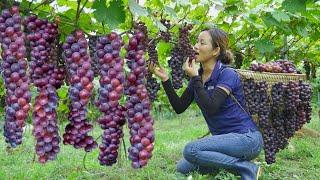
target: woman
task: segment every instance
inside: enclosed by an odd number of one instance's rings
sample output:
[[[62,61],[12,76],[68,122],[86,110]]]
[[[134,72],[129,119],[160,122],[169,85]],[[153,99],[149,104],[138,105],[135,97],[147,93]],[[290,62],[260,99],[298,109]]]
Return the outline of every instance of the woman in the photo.
[[[245,101],[239,76],[233,69],[226,66],[232,59],[232,54],[227,50],[228,46],[228,39],[227,35],[223,30],[216,29],[205,30],[200,33],[198,37],[198,41],[194,48],[197,53],[195,59],[190,63],[186,61],[183,66],[185,73],[191,78],[188,86],[180,98],[178,97],[173,88],[168,75],[162,67],[157,67],[150,65],[149,70],[161,79],[164,89],[175,112],[179,114],[185,111],[194,99],[202,112],[212,135],[189,143],[185,146],[183,153],[184,158],[177,163],[177,171],[184,174],[188,174],[193,171],[197,171],[203,174],[216,174],[222,168],[240,176],[244,180],[252,180],[257,179],[260,168],[250,161],[258,156],[263,146],[263,140],[261,134],[249,115],[245,112]],[[201,67],[198,71],[194,62],[201,63]]]

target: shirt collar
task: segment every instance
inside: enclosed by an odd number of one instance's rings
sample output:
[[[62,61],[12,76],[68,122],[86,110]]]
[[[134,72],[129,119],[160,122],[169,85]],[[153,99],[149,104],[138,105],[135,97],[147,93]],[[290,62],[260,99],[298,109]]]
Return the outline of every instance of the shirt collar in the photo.
[[[218,77],[220,70],[222,66],[222,64],[220,60],[217,60],[217,61],[213,70],[210,76],[210,77],[207,82],[212,81],[213,81]],[[199,75],[202,75],[203,71],[202,66],[199,70]]]

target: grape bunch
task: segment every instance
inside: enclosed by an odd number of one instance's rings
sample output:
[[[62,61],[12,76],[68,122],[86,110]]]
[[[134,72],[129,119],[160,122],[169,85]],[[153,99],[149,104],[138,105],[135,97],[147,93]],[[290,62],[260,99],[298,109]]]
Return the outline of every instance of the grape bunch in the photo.
[[[2,52],[1,55],[3,60],[1,67],[3,68],[2,75],[5,83],[6,93],[5,121],[4,126],[4,134],[6,143],[13,148],[22,143],[22,138],[23,128],[30,108],[31,94],[29,88],[30,81],[27,74],[27,62],[25,58],[26,57],[25,36],[22,30],[22,24],[21,17],[19,13],[19,9],[16,5],[9,9],[5,9],[1,12],[0,21],[0,39]]]
[[[152,73],[148,72],[147,71],[146,78],[146,86],[150,100],[153,101],[155,101],[157,96],[157,94],[160,89],[160,83],[157,82],[156,78],[152,77]],[[151,40],[148,47],[149,61],[149,63],[156,64],[158,65],[159,64],[158,59],[158,53],[156,49],[156,42],[155,40]]]
[[[250,78],[252,79],[247,79],[243,81],[243,91],[246,98],[246,106],[251,115],[259,113],[258,112],[258,107],[260,102],[259,101],[260,99],[258,95],[255,90],[256,88],[256,82],[255,84],[254,79]]]
[[[312,92],[311,85],[302,81],[299,81],[299,86],[300,92],[299,96],[300,102],[297,107],[298,115],[298,120],[296,123],[296,130],[298,130],[302,128],[302,127],[305,123],[309,123],[311,119],[311,110],[312,112],[311,105],[311,98]]]
[[[96,45],[99,38],[99,36],[89,36],[89,49],[91,60],[92,69],[94,73],[94,75],[95,77],[99,75],[99,68],[98,59],[95,55],[96,49]]]
[[[267,92],[268,88],[267,83],[264,81],[260,82],[257,82],[255,88],[257,96],[260,98],[260,102],[257,107],[259,120],[259,126],[262,130],[262,133],[264,141],[265,159],[268,164],[274,163],[275,161],[276,148],[275,141],[276,138],[275,134],[275,130],[272,125],[269,118],[270,118],[270,103],[269,101]]]
[[[122,106],[119,105],[117,106],[109,109],[109,113],[104,115],[105,116],[100,117],[98,121],[102,129],[104,129],[102,136],[102,142],[99,146],[100,151],[98,159],[99,159],[101,165],[105,165],[110,166],[117,162],[118,152],[118,150],[120,146],[121,138],[123,138],[124,134],[123,133],[122,128],[125,123],[125,111],[126,109]]]
[[[57,116],[56,110],[58,101],[56,90],[61,87],[64,81],[64,71],[62,68],[58,68],[59,56],[57,50],[58,28],[56,24],[40,19],[35,15],[31,15],[26,18],[24,22],[27,28],[28,38],[31,49],[30,57],[31,59],[30,65],[31,69],[31,78],[40,93],[35,99],[35,106],[33,114],[33,127],[34,125],[33,134],[36,139],[36,148],[35,146],[36,153],[39,157],[38,159],[40,163],[45,163],[49,160],[54,160],[60,149],[59,148],[60,138],[58,133]]]
[[[72,145],[76,148],[84,148],[88,152],[97,147],[97,143],[94,141],[93,137],[88,135],[88,133],[94,127],[87,121],[86,114],[86,106],[89,101],[93,88],[93,83],[94,74],[91,68],[91,60],[87,50],[88,48],[88,44],[83,32],[80,30],[76,30],[75,32],[67,37],[66,41],[63,45],[64,50],[63,55],[68,70],[70,86],[68,92],[71,103],[69,107],[70,110],[68,120],[69,118],[70,123],[66,126],[64,135],[63,136],[63,143]]]
[[[284,113],[285,117],[285,121],[286,135],[288,139],[294,135],[296,127],[298,113],[297,115],[297,107],[300,103],[301,101],[299,98],[300,91],[299,84],[298,82],[290,81],[289,82],[286,87],[284,95],[285,96],[285,100],[284,102],[285,106]]]
[[[165,31],[160,31],[160,34],[161,40],[162,38],[165,42],[169,42],[171,39],[172,38],[170,33],[169,30],[171,27],[171,25],[170,20],[165,19],[161,19],[160,22],[168,29]]]
[[[119,55],[120,50],[123,44],[121,37],[113,32],[106,36],[102,36],[97,40],[96,47],[96,54],[94,55],[97,59],[98,63],[98,67],[100,70],[100,82],[99,95],[96,104],[100,111],[105,114],[97,120],[104,131],[102,137],[102,144],[99,145],[100,152],[99,156],[99,160],[101,165],[108,165],[110,166],[115,163],[118,156],[118,151],[120,140],[123,136],[122,128],[125,123],[125,118],[124,116],[125,108],[119,105],[119,101],[123,93],[124,89],[123,85],[125,81],[125,76],[123,66],[124,66],[124,62]]]
[[[36,148],[35,146],[36,153],[39,157],[39,162],[44,163],[48,161],[48,160],[52,160],[56,159],[56,156],[60,150],[59,146],[60,138],[58,133],[57,116],[56,110],[58,101],[58,99],[55,87],[50,85],[40,89],[39,95],[36,97],[35,102],[33,116],[33,127],[34,125],[33,134],[36,139]]]
[[[276,151],[277,153],[280,149],[284,149],[287,144],[288,140],[286,137],[286,130],[284,125],[285,123],[285,119],[283,111],[284,107],[284,95],[286,87],[282,82],[280,82],[273,85],[271,91],[272,104],[271,115],[272,124],[274,128],[276,134],[276,138],[274,143],[276,144]]]
[[[57,74],[58,71],[54,72],[57,67],[56,62],[53,61],[57,59],[50,58],[54,44],[56,37],[57,39],[58,32],[57,25],[46,20],[39,19],[36,15],[31,15],[26,18],[24,23],[27,28],[28,35],[27,36],[30,44],[31,50],[31,60],[30,64],[31,72],[30,70],[31,79],[35,86],[39,89],[43,88],[49,84],[56,86],[61,86],[64,77],[61,73],[59,77]]]
[[[65,68],[63,67],[64,63],[61,61],[62,57],[60,53],[61,53],[59,47],[60,49],[60,46],[57,38],[52,44],[51,49],[51,51],[49,57],[49,62],[50,62],[55,65],[53,72],[51,75],[51,80],[50,78],[49,83],[55,87],[57,89],[58,89],[63,85],[65,77]]]
[[[259,63],[253,63],[251,64],[249,69],[253,71],[265,72],[280,73],[298,73],[298,72],[296,68],[293,63],[287,60],[279,60],[275,62],[269,62],[265,64]]]
[[[141,32],[141,28],[137,28],[133,36],[129,39],[129,43],[127,47],[127,62],[130,72],[127,77],[125,93],[128,97],[126,104],[127,111],[126,115],[128,120],[128,126],[130,130],[130,140],[131,146],[129,149],[129,159],[132,160],[132,168],[140,168],[146,165],[148,161],[152,156],[153,145],[154,139],[153,124],[153,120],[150,113],[151,109],[151,106],[146,88],[144,84],[144,81],[146,70],[143,47],[144,45],[144,41],[146,37],[143,30]]]
[[[189,32],[193,27],[191,24],[187,25],[185,24],[184,26],[179,29],[179,37],[178,42],[173,49],[171,53],[171,58],[168,62],[171,69],[171,73],[173,86],[176,90],[182,88],[183,84],[183,79],[185,75],[182,69],[183,63],[188,57],[190,61],[191,60],[195,58],[196,53],[193,49],[189,38]]]

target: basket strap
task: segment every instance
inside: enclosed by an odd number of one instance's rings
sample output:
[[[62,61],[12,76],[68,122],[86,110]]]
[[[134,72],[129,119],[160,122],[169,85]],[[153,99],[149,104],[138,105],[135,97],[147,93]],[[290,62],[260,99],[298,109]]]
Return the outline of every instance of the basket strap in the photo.
[[[241,105],[237,99],[232,93],[231,91],[230,93],[231,99],[236,103],[238,104],[241,109],[245,112],[246,112],[247,115],[252,118],[251,114]],[[230,66],[225,66],[221,71],[218,76],[219,79],[220,75],[225,69],[230,68],[234,70],[240,77],[242,75],[235,70],[235,69]]]

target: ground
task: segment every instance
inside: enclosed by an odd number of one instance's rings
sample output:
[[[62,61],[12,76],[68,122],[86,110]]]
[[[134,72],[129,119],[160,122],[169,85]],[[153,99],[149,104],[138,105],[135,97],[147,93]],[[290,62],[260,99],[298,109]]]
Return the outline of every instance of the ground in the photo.
[[[154,154],[147,167],[137,170],[132,169],[130,165],[130,161],[125,158],[123,149],[121,149],[121,158],[117,164],[112,167],[106,167],[100,166],[97,159],[98,153],[98,149],[88,154],[84,160],[85,151],[77,150],[70,146],[61,145],[61,150],[56,160],[43,165],[33,161],[34,157],[34,139],[31,133],[31,126],[27,127],[24,137],[24,144],[13,151],[7,152],[3,137],[0,135],[0,180],[5,179],[113,179],[162,179],[164,180],[173,179],[239,179],[240,178],[223,171],[219,173],[215,178],[207,175],[203,176],[195,173],[188,177],[185,177],[175,172],[176,163],[182,156],[182,152],[183,148],[188,142],[196,139],[207,132],[207,127],[199,111],[195,110],[186,110],[188,111],[180,115],[167,114],[160,116],[155,116],[155,126],[156,138]],[[277,155],[277,163],[268,166],[264,162],[264,155],[262,152],[256,161],[260,162],[263,170],[261,178],[266,180],[273,179],[296,179],[311,180],[320,179],[320,141],[316,138],[305,136],[295,136],[288,147]],[[315,112],[311,123],[306,126],[315,130],[320,131],[320,122],[316,113]],[[101,132],[100,128],[96,124],[93,135],[97,138]],[[129,147],[127,129],[125,133],[126,146]],[[60,134],[64,132],[62,125]]]

